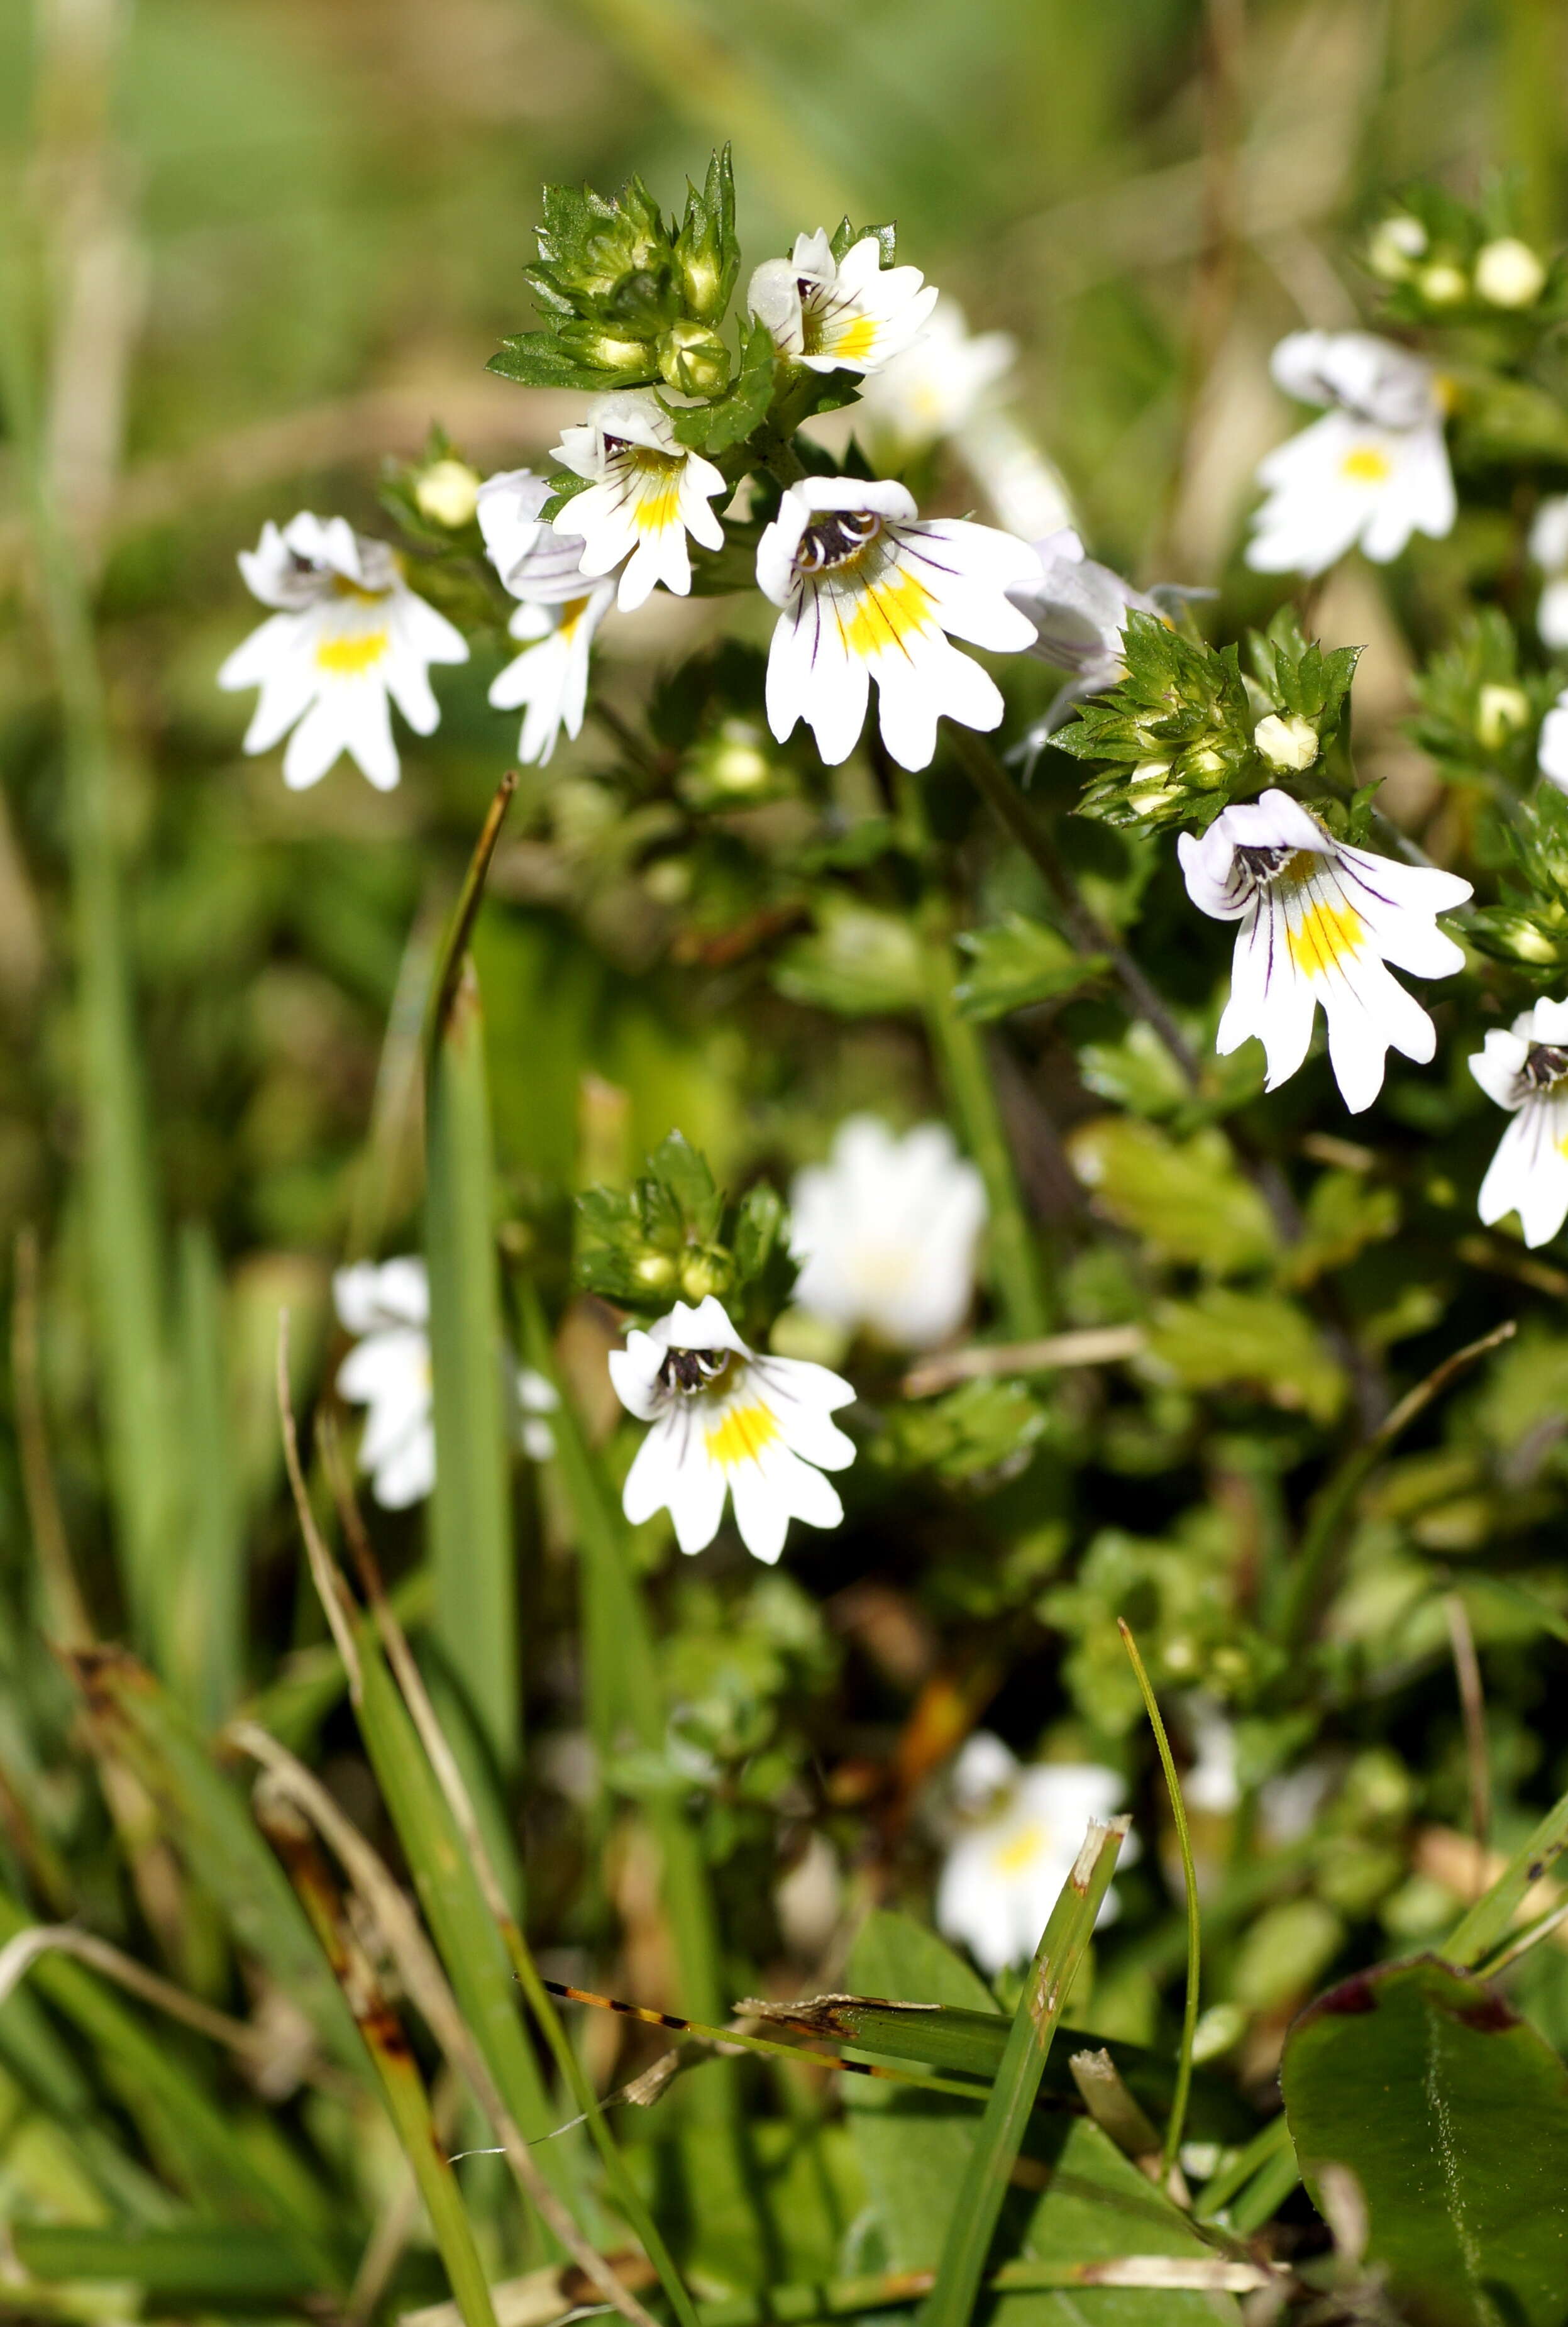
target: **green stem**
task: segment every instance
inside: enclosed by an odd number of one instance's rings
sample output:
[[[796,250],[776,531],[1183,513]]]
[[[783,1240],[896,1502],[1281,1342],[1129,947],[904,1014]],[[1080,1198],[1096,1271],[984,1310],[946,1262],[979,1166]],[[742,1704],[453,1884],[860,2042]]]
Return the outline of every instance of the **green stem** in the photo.
[[[1166,1729],[1134,1638],[1126,1621],[1118,1618],[1118,1627],[1134,1668],[1162,1762],[1179,1843],[1183,1872],[1187,1925],[1186,1994],[1175,2087],[1162,2153],[1162,2181],[1168,2187],[1179,2154],[1190,2088],[1199,1994],[1200,1958],[1200,1922],[1194,1861],[1183,1799]]]
[[[921,937],[928,1029],[951,1101],[962,1123],[966,1143],[985,1185],[988,1216],[991,1286],[1009,1333],[1021,1340],[1035,1340],[1049,1332],[1052,1320],[1043,1282],[1037,1244],[1029,1224],[980,1030],[960,1012],[953,996],[958,973],[938,908],[926,915]]]
[[[104,1364],[103,1399],[110,1490],[117,1519],[122,1578],[134,1638],[167,1670],[171,1607],[167,1562],[179,1506],[163,1318],[163,1288],[152,1159],[135,1036],[132,978],[115,821],[110,727],[85,587],[48,486],[23,290],[15,257],[0,268],[0,387],[30,507],[44,624],[55,668],[64,729],[67,827],[78,985],[79,1100],[83,1132],[83,1175],[92,1283]]]

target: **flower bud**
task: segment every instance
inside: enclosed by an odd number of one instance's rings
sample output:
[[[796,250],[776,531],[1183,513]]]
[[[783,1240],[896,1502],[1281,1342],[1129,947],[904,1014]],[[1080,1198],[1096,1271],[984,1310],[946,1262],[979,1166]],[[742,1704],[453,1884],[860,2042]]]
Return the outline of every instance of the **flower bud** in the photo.
[[[1417,286],[1423,299],[1432,306],[1447,306],[1463,303],[1469,295],[1470,285],[1463,270],[1451,261],[1437,261],[1422,271],[1417,280]]]
[[[633,1274],[638,1283],[651,1291],[663,1292],[673,1284],[677,1272],[676,1261],[671,1255],[649,1249],[634,1263]]]
[[[1259,722],[1254,732],[1255,747],[1274,768],[1301,772],[1313,764],[1319,755],[1320,743],[1315,726],[1300,714],[1285,718],[1272,713]]]
[[[1517,238],[1507,237],[1489,241],[1479,250],[1475,262],[1475,286],[1479,296],[1489,304],[1504,309],[1522,309],[1535,304],[1546,281],[1546,267],[1538,254],[1528,245]]]
[[[722,305],[723,294],[723,273],[716,249],[708,242],[693,248],[682,249],[678,254],[684,300],[688,314],[705,322],[715,318]]]
[[[1484,685],[1479,688],[1474,725],[1477,739],[1486,750],[1495,752],[1501,748],[1509,735],[1522,729],[1529,722],[1530,707],[1526,695],[1518,687],[1494,683]]]
[[[1167,759],[1152,759],[1137,763],[1132,770],[1128,783],[1127,804],[1139,815],[1152,815],[1181,797],[1181,785],[1166,781],[1172,763]]]
[[[687,1301],[695,1304],[709,1295],[721,1294],[728,1288],[732,1273],[726,1257],[717,1252],[695,1250],[685,1258],[680,1272],[681,1290]]]
[[[1402,281],[1411,273],[1414,263],[1423,256],[1428,247],[1428,234],[1419,220],[1408,214],[1396,214],[1383,220],[1372,232],[1367,258],[1371,270],[1385,281]]]
[[[721,395],[730,381],[731,355],[718,333],[707,325],[683,321],[676,322],[661,334],[658,343],[658,361],[661,375],[669,385],[688,395],[707,397]]]
[[[751,720],[732,717],[724,719],[702,750],[695,771],[705,794],[726,795],[742,801],[764,790],[774,774],[774,763],[768,751],[762,731]]]
[[[453,530],[461,529],[474,519],[481,478],[466,463],[453,457],[436,460],[415,479],[413,496],[420,514],[434,523]]]
[[[609,372],[621,372],[641,380],[648,378],[649,369],[649,349],[643,341],[623,338],[601,331],[585,333],[581,349],[586,360]]]
[[[1491,934],[1500,949],[1522,962],[1542,967],[1555,965],[1564,958],[1565,947],[1555,942],[1550,935],[1521,914],[1505,921],[1499,916],[1492,924]]]

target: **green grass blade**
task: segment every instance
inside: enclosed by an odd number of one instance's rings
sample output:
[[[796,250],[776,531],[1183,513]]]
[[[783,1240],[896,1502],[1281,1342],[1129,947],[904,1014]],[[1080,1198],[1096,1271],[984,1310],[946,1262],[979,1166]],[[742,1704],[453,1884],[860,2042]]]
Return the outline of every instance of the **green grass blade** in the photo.
[[[561,1405],[552,1419],[556,1458],[573,1519],[582,1571],[584,1644],[591,1732],[602,1754],[614,1751],[626,1735],[644,1752],[664,1753],[667,1724],[651,1629],[630,1565],[625,1531],[557,1372],[542,1310],[534,1288],[525,1282],[519,1287],[527,1361],[561,1391]],[[673,1937],[680,1982],[679,2007],[702,2022],[715,2023],[727,2017],[710,1885],[698,1838],[681,1804],[661,1797],[647,1808],[662,1855],[662,1898]],[[710,2085],[714,2107],[723,2105],[728,2084]]]
[[[308,2265],[272,2232],[233,2222],[195,2221],[132,2228],[17,2221],[11,2226],[11,2245],[24,2271],[43,2281],[132,2282],[152,2298],[196,2300],[220,2308],[230,2299],[247,2308],[258,2303],[284,2303],[318,2291]]]
[[[430,1514],[436,1640],[499,1767],[509,1775],[517,1770],[521,1737],[515,1557],[511,1503],[511,1388],[506,1378],[495,1243],[492,1148],[480,992],[471,962],[465,963],[435,1040],[427,1095],[425,1242],[430,1280],[436,1469]]]
[[[94,1973],[61,1954],[42,1956],[28,1974],[33,1988],[75,2029],[97,2059],[107,2081],[144,2131],[151,2152],[172,2164],[192,2196],[272,2226],[275,2235],[294,2253],[320,2286],[341,2288],[347,2276],[342,2259],[332,2251],[320,2220],[325,2207],[296,2173],[278,2171],[275,2147],[245,2138],[231,2112],[219,2107],[163,2034],[152,2035]],[[33,1919],[12,1899],[0,1892],[0,1944],[32,1924]]]
[[[52,657],[64,729],[67,825],[77,988],[79,1083],[83,1132],[82,1171],[92,1297],[96,1311],[108,1474],[117,1522],[117,1555],[135,1636],[144,1649],[166,1662],[169,1621],[167,1565],[180,1499],[163,1331],[162,1270],[150,1143],[135,1033],[132,976],[118,850],[111,733],[85,589],[67,535],[47,485],[26,300],[15,247],[0,267],[0,388],[35,540],[43,621]]]
[[[1190,2089],[1200,1982],[1200,1920],[1195,1866],[1183,1797],[1165,1726],[1134,1635],[1125,1621],[1118,1618],[1118,1627],[1135,1675],[1158,1750],[1166,1783],[1182,1863],[1187,1936],[1186,1983],[1183,2017],[1175,2087],[1162,2151],[1162,2177],[1168,2183],[1179,2155]]]
[[[247,1575],[245,1530],[232,1445],[221,1269],[213,1238],[205,1223],[187,1223],[180,1239],[180,1367],[182,1406],[186,1423],[189,1500],[173,1626],[183,1694],[213,1728],[235,1709],[242,1682]]]
[[[1089,1941],[1129,1821],[1121,1818],[1104,1823],[1095,1820],[1043,1933],[1011,2026],[1007,2044],[958,2193],[932,2291],[922,2314],[922,2327],[967,2327],[981,2288],[988,2251],[1066,1996]]]
[[[552,2131],[557,2120],[520,2016],[518,1994],[507,1955],[457,1827],[369,1622],[356,1633],[363,1681],[359,1716],[364,1743],[425,1917],[462,2016],[479,2046],[508,2109],[530,2142]],[[569,2205],[581,2195],[580,2143],[571,2137],[545,2143],[537,2154],[540,2171]]]
[[[1470,1908],[1452,1931],[1441,1953],[1446,1961],[1466,1968],[1478,1964],[1503,1941],[1527,1892],[1551,1870],[1568,1847],[1568,1794],[1552,1807],[1523,1845],[1513,1854],[1503,1872]]]
[[[81,1652],[69,1660],[106,1747],[121,1754],[153,1796],[189,1870],[224,1920],[236,1942],[255,1956],[308,2018],[336,2057],[358,2069],[361,2057],[358,2038],[335,1983],[331,1980],[296,1899],[255,1827],[245,1795],[217,1766],[190,1715],[148,1670],[121,1650]]]
[[[267,1796],[263,1789],[257,1815],[285,1864],[352,2014],[396,2131],[411,2166],[464,2327],[497,2327],[488,2280],[453,2171],[434,2124],[428,2098],[405,2032],[349,1923],[342,1897],[306,1820],[291,1804]]]

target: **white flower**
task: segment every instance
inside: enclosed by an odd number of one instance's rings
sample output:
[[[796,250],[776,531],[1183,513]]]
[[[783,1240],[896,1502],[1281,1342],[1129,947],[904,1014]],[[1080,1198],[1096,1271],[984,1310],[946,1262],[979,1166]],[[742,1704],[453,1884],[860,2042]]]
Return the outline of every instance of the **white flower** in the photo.
[[[749,1551],[769,1565],[779,1560],[791,1518],[825,1528],[841,1524],[843,1504],[823,1471],[844,1469],[854,1459],[854,1444],[828,1417],[855,1397],[849,1383],[814,1362],[756,1355],[741,1341],[719,1300],[710,1294],[694,1308],[680,1302],[649,1331],[630,1330],[625,1350],[610,1353],[609,1365],[615,1391],[628,1412],[651,1425],[625,1481],[622,1509],[636,1525],[667,1507],[682,1552],[696,1553],[712,1542],[721,1522],[727,1491],[733,1497],[735,1524]]]
[[[356,534],[344,519],[323,520],[302,511],[281,530],[268,521],[256,550],[239,553],[239,567],[254,596],[276,611],[225,660],[217,678],[226,691],[257,686],[261,693],[243,743],[247,753],[266,752],[294,728],[282,769],[288,787],[302,790],[318,781],[345,750],[377,788],[388,790],[399,781],[399,759],[392,735],[389,704],[394,702],[415,732],[425,736],[434,731],[440,714],[427,678],[428,665],[466,661],[468,646],[451,623],[406,585],[390,548]]]
[[[947,438],[957,437],[961,445],[969,424],[1014,361],[1015,342],[1003,332],[970,335],[962,309],[948,296],[937,301],[925,327],[911,342],[867,378],[856,413],[856,431],[874,463],[891,468]]]
[[[359,1454],[359,1467],[371,1474],[371,1493],[385,1509],[403,1509],[429,1496],[435,1479],[435,1442],[430,1347],[428,1276],[424,1260],[406,1256],[378,1265],[366,1261],[334,1273],[332,1294],[341,1324],[359,1339],[340,1367],[335,1386],[342,1398],[368,1408]],[[520,1368],[515,1376],[521,1444],[531,1459],[543,1462],[554,1453],[554,1439],[546,1418],[560,1403],[552,1385],[531,1369]]]
[[[552,521],[557,536],[582,538],[581,571],[593,579],[621,568],[618,603],[628,612],[641,606],[660,580],[675,594],[689,594],[691,575],[687,536],[710,549],[723,547],[723,527],[709,501],[731,490],[717,467],[677,442],[672,421],[651,392],[620,392],[599,399],[585,425],[565,429],[554,455],[590,484],[568,501]]]
[[[1547,577],[1537,607],[1536,628],[1545,644],[1553,649],[1568,648],[1568,494],[1545,497],[1537,507],[1529,535],[1529,556]]]
[[[499,671],[487,697],[495,708],[525,710],[518,752],[525,764],[548,762],[562,727],[574,740],[581,730],[585,711],[590,653],[594,634],[615,596],[614,581],[586,582],[582,568],[583,540],[561,537],[539,515],[554,491],[547,480],[525,468],[490,477],[480,490],[476,509],[488,555],[508,590],[521,602],[508,624],[511,637],[526,642],[525,650]]]
[[[975,729],[992,730],[1002,721],[1003,699],[989,674],[950,645],[949,635],[999,651],[1029,646],[1034,627],[1004,595],[1010,585],[1036,577],[1040,560],[1030,547],[995,529],[960,520],[919,521],[911,494],[896,482],[813,476],[789,487],[758,547],[757,579],[764,593],[783,611],[773,633],[767,674],[767,709],[773,735],[782,743],[802,717],[813,729],[822,762],[836,766],[852,752],[865,722],[871,678],[877,679],[882,738],[891,757],[911,771],[927,767],[935,752],[937,719],[943,713]]]
[[[1216,1050],[1225,1056],[1255,1034],[1265,1047],[1271,1091],[1294,1073],[1305,1060],[1320,1001],[1327,1017],[1330,1061],[1347,1107],[1354,1113],[1368,1107],[1383,1085],[1387,1048],[1423,1063],[1434,1056],[1435,1033],[1430,1015],[1389,973],[1386,962],[1423,977],[1444,977],[1463,967],[1462,949],[1435,926],[1435,915],[1462,903],[1472,893],[1470,883],[1445,872],[1407,865],[1338,842],[1283,790],[1269,790],[1255,803],[1225,808],[1201,839],[1183,833],[1177,846],[1190,896],[1199,910],[1218,920],[1238,921],[1230,997],[1218,1032]]]
[[[1485,244],[1477,254],[1474,271],[1475,288],[1481,299],[1493,305],[1507,309],[1521,309],[1535,304],[1545,285],[1547,269],[1537,252],[1517,237],[1502,237]]]
[[[1486,1033],[1483,1050],[1468,1060],[1472,1075],[1487,1094],[1513,1115],[1483,1182],[1479,1197],[1479,1218],[1489,1226],[1517,1211],[1527,1247],[1542,1246],[1557,1234],[1568,1214],[1568,1003],[1543,999],[1516,1018],[1510,1030],[1494,1029]]]
[[[923,1350],[946,1341],[964,1321],[973,1301],[976,1248],[987,1211],[984,1186],[975,1166],[959,1157],[950,1131],[941,1123],[922,1124],[900,1138],[875,1117],[861,1114],[840,1125],[828,1164],[807,1167],[797,1174],[791,1192],[791,1250],[802,1266],[793,1299],[802,1310],[851,1330],[865,1328],[893,1346]]]
[[[977,1732],[966,1741],[953,1768],[953,1788],[959,1808],[969,1815],[947,1855],[938,1882],[935,1911],[938,1928],[947,1937],[965,1942],[984,1970],[991,1977],[1031,1958],[1093,1820],[1107,1818],[1124,1798],[1124,1781],[1110,1769],[1092,1764],[1044,1763],[1021,1767],[1005,1744],[990,1733]],[[1110,1890],[1099,1911],[1100,1923],[1115,1919],[1120,1904]],[[1124,1865],[1134,1855],[1131,1836],[1120,1854]]]
[[[1246,561],[1258,571],[1321,573],[1357,543],[1375,563],[1398,556],[1414,530],[1442,537],[1455,522],[1456,500],[1443,434],[1443,407],[1431,367],[1404,349],[1368,333],[1305,331],[1290,334],[1274,350],[1272,369],[1278,386],[1300,400],[1331,407],[1326,416],[1266,455],[1256,472],[1268,495],[1256,515]]]
[[[1009,588],[1009,600],[1028,616],[1037,631],[1030,653],[1069,675],[1069,685],[1058,695],[1043,727],[1046,734],[1063,724],[1080,700],[1111,688],[1125,676],[1124,635],[1130,613],[1137,610],[1170,621],[1170,604],[1188,593],[1161,586],[1152,593],[1137,591],[1109,568],[1086,557],[1080,536],[1071,528],[1061,528],[1034,544],[1041,574]]]
[[[1188,1808],[1217,1815],[1228,1815],[1237,1808],[1242,1795],[1238,1778],[1237,1734],[1234,1725],[1212,1701],[1199,1694],[1189,1700],[1188,1721],[1194,1758],[1182,1781],[1182,1793]]]
[[[882,246],[874,235],[863,236],[835,262],[826,229],[798,237],[790,257],[766,261],[754,271],[748,290],[748,307],[767,327],[780,352],[812,370],[873,372],[908,347],[927,322],[938,295],[914,266],[882,267]]]

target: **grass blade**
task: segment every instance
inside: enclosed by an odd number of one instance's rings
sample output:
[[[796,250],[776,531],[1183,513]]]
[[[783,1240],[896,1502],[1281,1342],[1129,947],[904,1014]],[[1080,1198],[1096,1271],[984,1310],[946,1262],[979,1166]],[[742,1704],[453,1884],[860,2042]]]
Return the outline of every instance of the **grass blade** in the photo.
[[[430,1322],[437,1460],[430,1520],[437,1641],[499,1767],[509,1775],[517,1770],[521,1737],[515,1557],[511,1512],[510,1388],[506,1377],[493,1224],[492,1148],[480,992],[471,963],[465,962],[437,1033],[427,1095],[425,1244],[430,1279]]]
[[[626,1734],[639,1750],[657,1755],[665,1752],[667,1725],[650,1626],[631,1570],[624,1530],[556,1369],[541,1305],[531,1284],[519,1285],[527,1362],[555,1385],[562,1400],[551,1422],[558,1465],[573,1518],[583,1578],[583,1625],[590,1728],[602,1756],[614,1751]],[[648,1807],[662,1859],[662,1896],[675,1946],[684,2011],[710,2024],[727,2017],[710,1888],[698,1839],[681,1804],[661,1797]],[[713,2085],[715,2107],[724,2105],[727,2085]]]
[[[922,2327],[966,2327],[981,2288],[988,2251],[1066,1995],[1082,1960],[1130,1822],[1124,1817],[1105,1823],[1095,1820],[1042,1935],[1013,2021],[1003,2056],[958,2193],[931,2294],[922,2314]]]
[[[335,2056],[358,2069],[361,2058],[359,2042],[337,1986],[328,1977],[297,1900],[258,1836],[240,1790],[216,1766],[191,1718],[148,1670],[121,1650],[106,1649],[75,1654],[68,1661],[91,1714],[96,1735],[131,1767],[155,1800],[191,1873],[222,1915],[236,1941],[257,1958],[287,1995],[302,2008]]]
[[[1504,1939],[1527,1892],[1551,1871],[1568,1846],[1568,1795],[1564,1795],[1547,1813],[1485,1892],[1475,1902],[1452,1931],[1442,1951],[1443,1959],[1461,1967],[1473,1967],[1496,1949]]]
[[[435,2132],[427,2095],[401,2025],[348,1922],[341,1896],[305,1818],[264,1785],[257,1790],[257,1818],[285,1866],[355,2020],[392,2121],[413,2171],[464,2327],[497,2327],[488,2282],[453,2169]]]
[[[15,2258],[31,2276],[48,2282],[132,2282],[148,2297],[209,2301],[217,2308],[232,2300],[247,2308],[259,2302],[285,2303],[316,2292],[315,2283],[299,2256],[269,2232],[241,2224],[193,2221],[133,2229],[19,2221],[11,2224],[8,2236]]]
[[[238,1499],[231,1435],[221,1268],[211,1232],[205,1223],[190,1222],[182,1232],[179,1250],[181,1399],[187,1427],[189,1501],[173,1626],[182,1693],[211,1728],[234,1710],[241,1688],[247,1576],[244,1518]]]
[[[1186,1986],[1182,2027],[1175,2086],[1161,2155],[1162,2180],[1168,2185],[1179,2157],[1191,2081],[1200,1981],[1200,1921],[1195,1867],[1183,1799],[1165,1726],[1134,1635],[1125,1621],[1118,1618],[1118,1627],[1135,1675],[1160,1755],[1176,1829],[1183,1870],[1187,1933]]]

